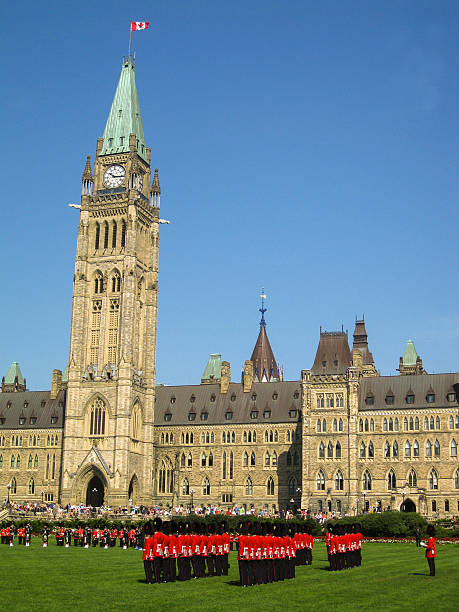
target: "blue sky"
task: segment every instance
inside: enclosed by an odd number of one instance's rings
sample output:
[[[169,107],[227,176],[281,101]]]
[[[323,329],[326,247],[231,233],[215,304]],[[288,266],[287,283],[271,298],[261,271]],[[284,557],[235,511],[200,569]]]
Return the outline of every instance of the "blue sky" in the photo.
[[[1,7],[3,48],[1,240],[2,277],[0,371],[5,374],[12,360],[18,360],[31,389],[49,389],[52,368],[66,367],[78,212],[67,207],[68,202],[78,202],[86,154],[94,155],[97,137],[102,135],[127,46],[130,20],[150,20],[150,30],[133,34],[138,89],[146,140],[152,151],[152,165],[160,168],[162,215],[172,223],[161,227],[157,381],[172,384],[198,384],[210,352],[219,352],[231,363],[233,380],[239,380],[242,362],[250,357],[258,332],[260,287],[264,284],[268,299],[267,327],[273,350],[288,380],[313,364],[321,324],[326,331],[344,328],[352,334],[355,316],[365,314],[370,346],[381,374],[394,374],[407,339],[413,339],[429,373],[459,370],[457,150],[458,136],[458,11],[456,1],[239,1],[77,2],[25,2]]]

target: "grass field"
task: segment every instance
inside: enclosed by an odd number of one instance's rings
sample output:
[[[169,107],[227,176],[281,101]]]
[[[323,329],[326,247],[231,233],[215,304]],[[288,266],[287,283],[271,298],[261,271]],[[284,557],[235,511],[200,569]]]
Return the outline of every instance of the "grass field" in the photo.
[[[299,609],[328,611],[337,610],[413,610],[418,609],[445,610],[457,607],[459,570],[459,545],[447,544],[437,546],[437,577],[429,577],[423,549],[416,548],[414,544],[388,544],[372,543],[364,544],[362,567],[338,572],[329,572],[324,543],[315,543],[312,566],[297,568],[296,579],[279,583],[242,588],[238,584],[238,568],[235,552],[231,554],[230,576],[155,585],[145,585],[140,551],[112,549],[57,548],[53,540],[45,550],[37,537],[30,548],[16,545],[12,548],[5,545],[0,546],[0,600],[4,611],[67,610],[162,610],[166,609],[197,610],[262,610]]]

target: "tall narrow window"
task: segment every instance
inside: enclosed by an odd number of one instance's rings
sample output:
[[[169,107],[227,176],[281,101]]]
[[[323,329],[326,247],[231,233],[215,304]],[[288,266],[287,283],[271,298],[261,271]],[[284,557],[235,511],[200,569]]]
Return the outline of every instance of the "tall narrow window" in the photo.
[[[108,338],[107,358],[108,362],[112,364],[116,364],[117,360],[118,327],[119,323],[119,314],[120,304],[119,299],[110,299],[109,321]]]
[[[249,463],[248,462],[248,454],[245,450],[243,457],[243,466],[246,467],[247,467]]]
[[[372,488],[372,477],[369,471],[367,470],[366,470],[363,475],[363,490],[366,491],[370,491]]]
[[[105,433],[106,410],[104,401],[100,398],[96,398],[93,403],[90,410],[90,422],[89,433],[91,436],[95,436],[104,435]]]
[[[409,441],[407,440],[405,444],[405,457],[411,457],[411,445]]]
[[[109,226],[108,222],[104,222],[104,249],[107,249],[109,245]]]
[[[35,492],[35,486],[34,479],[31,479],[29,482],[29,495],[33,495]]]
[[[270,455],[269,451],[266,451],[265,458],[265,466],[269,466],[270,464]]]
[[[327,446],[327,458],[333,458],[333,445],[330,441]]]
[[[338,490],[343,490],[344,486],[344,479],[341,470],[338,470],[335,477],[335,489]]]
[[[49,474],[50,460],[50,456],[51,455],[47,454],[46,467],[45,478],[48,479],[49,479]]]
[[[113,221],[112,228],[112,248],[115,249],[117,245],[117,225],[116,221]]]
[[[250,477],[248,477],[245,484],[245,495],[253,495],[253,483]]]
[[[325,446],[322,440],[319,446],[319,458],[325,458]],[[288,465],[292,464],[291,463],[291,459],[290,457],[290,462],[289,464],[287,460]],[[290,455],[290,452],[289,453]]]
[[[440,444],[438,440],[436,440],[434,444],[434,456],[438,458],[440,457]]]
[[[28,469],[31,469],[32,468],[32,464],[33,460],[32,456],[30,453],[28,460]]]
[[[210,483],[209,479],[206,477],[203,484],[203,495],[206,496],[210,495],[211,490]]]
[[[121,246],[123,249],[126,245],[126,230],[127,228],[125,220],[122,220],[121,225]]]
[[[100,227],[99,223],[96,222],[95,227],[95,239],[94,246],[95,250],[98,250],[99,249],[100,239]]]
[[[417,440],[415,440],[413,444],[413,457],[419,457],[419,445]]]
[[[52,478],[54,481],[55,477],[55,468],[56,466],[55,453],[53,453],[52,464]]]
[[[325,476],[322,470],[320,470],[317,475],[317,480],[316,482],[317,490],[325,490]]]
[[[394,471],[392,470],[391,469],[388,475],[388,488],[389,490],[396,489],[396,476]]]
[[[230,452],[229,465],[229,478],[232,479],[233,479],[234,466],[234,458],[233,451]]]
[[[457,444],[455,440],[453,439],[451,443],[451,456],[453,457],[457,457]]]
[[[34,468],[37,469],[39,464],[38,455],[35,455],[34,462]]]
[[[267,495],[274,495],[274,481],[272,477],[269,477],[267,484]]]
[[[417,475],[414,469],[411,469],[408,479],[408,484],[410,488],[414,488],[417,487]]]
[[[340,442],[338,442],[336,443],[335,452],[335,457],[336,459],[340,459],[341,457],[341,446]]]
[[[120,287],[121,279],[120,275],[117,271],[113,274],[112,279],[112,291],[113,293],[118,292],[120,291]]]
[[[372,441],[370,441],[368,448],[368,457],[370,458],[374,458],[374,446]]]
[[[222,459],[222,479],[226,479],[227,467],[227,456],[226,451],[224,451]]]
[[[425,453],[426,457],[431,457],[432,455],[432,445],[430,441],[431,440],[427,440],[425,449]]]
[[[297,481],[295,477],[291,477],[289,481],[288,487],[289,493],[289,497],[293,497],[296,495],[297,485]]]
[[[365,458],[366,456],[366,447],[364,442],[362,440],[360,447],[360,458]]]
[[[430,473],[429,478],[429,483],[430,489],[434,490],[438,490],[438,476],[436,471],[434,470],[433,469]]]
[[[185,478],[182,482],[182,495],[189,495],[189,482],[187,478]]]
[[[251,466],[255,466],[256,458],[255,453],[256,452],[252,451],[250,460],[250,464]]]

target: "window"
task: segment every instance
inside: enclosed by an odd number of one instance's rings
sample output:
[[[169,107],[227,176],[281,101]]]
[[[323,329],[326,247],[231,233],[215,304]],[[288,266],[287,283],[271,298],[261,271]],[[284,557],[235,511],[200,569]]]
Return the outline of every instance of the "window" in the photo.
[[[409,404],[414,404],[415,397],[414,394],[410,393],[406,395],[406,403]]]
[[[234,393],[230,396],[232,397],[230,398],[233,403],[236,399],[236,395]]]
[[[364,428],[365,432],[368,432],[369,430],[369,423],[368,419],[365,419],[364,424]]]
[[[107,249],[109,244],[109,226],[107,222],[105,222],[104,225],[104,249]]]
[[[436,429],[439,430],[440,428],[440,419],[437,415],[436,420]]]
[[[317,408],[324,408],[324,395],[322,394],[318,394],[317,397]]]
[[[272,457],[272,464],[273,466],[277,466],[277,455],[276,451],[274,451]]]
[[[319,458],[325,458],[325,446],[323,442],[321,442],[319,446]],[[291,463],[291,454],[290,456],[290,464],[287,462],[289,466]],[[289,452],[288,454],[290,454]]]
[[[275,402],[278,398],[278,394],[277,391],[274,391],[272,395],[272,398]]]
[[[342,432],[343,430],[343,421],[341,417],[339,420],[339,431]]]
[[[188,420],[190,421],[194,421],[196,417],[196,413],[194,412],[189,412],[188,415]]]
[[[368,447],[368,457],[370,458],[374,458],[374,446],[371,440]]]
[[[411,469],[408,479],[408,484],[410,488],[414,488],[417,487],[417,475],[414,469]]]
[[[227,456],[226,451],[224,451],[222,459],[222,479],[226,479],[227,467]]]
[[[336,432],[337,430],[337,421],[336,417],[333,421],[333,432]]]
[[[338,490],[343,490],[344,486],[344,480],[342,472],[339,469],[335,477],[335,489]]]
[[[450,416],[449,423],[449,425],[450,429],[454,429],[454,420],[453,416]]]
[[[206,477],[203,483],[203,487],[202,491],[204,496],[209,496],[211,491],[211,488],[209,479]]]
[[[211,451],[209,454],[208,461],[208,465],[209,467],[213,467],[213,455]]]
[[[427,403],[434,403],[435,401],[435,394],[431,392],[429,393],[427,393],[426,398]]]
[[[19,423],[20,425],[24,425],[26,421],[26,418],[24,417],[20,417],[19,419]]]
[[[263,415],[264,418],[267,419],[271,417],[271,411],[269,410],[264,410]]]
[[[294,465],[299,465],[299,455],[297,451],[295,451],[294,456]]]
[[[35,455],[34,462],[34,469],[37,469],[38,467],[39,461],[38,459],[38,455]]]
[[[268,481],[267,482],[267,495],[274,495],[274,481],[272,477],[269,477]]]
[[[399,431],[399,422],[397,417],[396,416],[394,423],[394,429],[395,431]]]
[[[449,512],[450,510],[449,500],[445,500],[445,512]]]
[[[417,417],[415,418],[415,422],[414,424],[415,430],[419,430],[419,418]]]
[[[214,403],[216,401],[216,397],[215,394],[212,394],[210,398],[210,402]]]
[[[394,427],[393,429],[393,419],[391,418],[389,418],[389,431],[393,431]]]
[[[250,477],[248,477],[245,483],[245,495],[253,495],[253,483]]]
[[[341,446],[339,442],[337,442],[335,449],[335,457],[336,459],[340,459],[341,457]]]
[[[292,418],[296,418],[297,416],[297,411],[296,409],[293,409],[289,410],[289,417]]]
[[[170,412],[166,412],[164,415],[164,420],[167,422],[171,421],[172,415]]]
[[[432,455],[432,445],[430,441],[431,440],[427,440],[426,444],[426,448],[425,453],[426,457],[431,457]]]
[[[436,440],[434,444],[434,456],[437,458],[441,457],[440,456],[440,444],[438,440]]]
[[[189,489],[190,491],[189,482],[187,478],[186,477],[182,482],[182,495],[189,495]]]
[[[414,422],[413,417],[410,417],[409,422],[409,429],[411,432],[414,428]]]
[[[458,468],[455,473],[455,488],[458,489],[459,489],[459,468]]]
[[[12,455],[11,458],[11,463],[10,465],[11,469],[14,469],[15,465],[15,455]]]
[[[265,466],[270,466],[270,455],[269,451],[266,451],[265,458]]]
[[[230,453],[229,464],[229,479],[233,479],[234,458],[234,456],[232,450]]]
[[[456,398],[456,394],[453,392],[447,394],[447,401],[454,402]]]
[[[232,420],[233,414],[232,412],[228,411],[226,412],[225,413],[225,419],[228,420]]]
[[[317,421],[317,428],[316,426],[317,432],[321,432],[321,421],[319,418]],[[287,432],[287,440],[289,443],[290,439],[290,432]]]
[[[407,440],[405,444],[405,457],[411,457],[411,445],[409,441]]]
[[[256,462],[256,458],[255,453],[256,452],[252,451],[250,460],[250,464],[251,466],[255,466]]]
[[[326,419],[323,419],[322,424],[322,431],[325,432],[326,432]]]
[[[104,401],[100,398],[96,398],[93,403],[90,409],[90,419],[89,436],[95,436],[104,435],[105,433],[106,410]]]
[[[127,226],[125,221],[123,219],[121,227],[121,247],[124,248],[126,244],[126,234]]]
[[[388,431],[388,423],[387,418],[384,418],[383,421],[383,431]]]
[[[164,458],[162,461],[160,467],[158,481],[158,489],[159,493],[173,493],[173,472],[172,463],[168,457]]]
[[[432,429],[433,431],[434,427],[434,420],[433,415],[430,419],[430,429]]]
[[[28,469],[31,469],[32,468],[32,464],[33,460],[32,456],[30,453],[28,460]]]
[[[30,423],[31,425],[35,425],[37,420],[37,417],[30,417]]]
[[[453,457],[457,457],[457,444],[455,440],[453,439],[451,443],[451,456]]]
[[[390,445],[388,441],[386,441],[384,447],[384,457],[386,458],[390,458]]]
[[[333,458],[333,446],[331,442],[329,442],[327,446],[327,458]]]
[[[397,441],[394,441],[393,446],[393,456],[394,458],[398,458],[398,445]]]
[[[190,452],[187,459],[187,467],[192,467],[192,455]]]
[[[388,487],[389,490],[396,489],[396,476],[394,471],[392,470],[390,470],[387,481]]]
[[[208,418],[208,413],[203,411],[202,413],[201,411],[200,417],[201,421],[206,421]]]
[[[274,442],[278,442],[278,432],[276,429],[274,432]],[[254,441],[255,443],[255,439],[254,437]],[[254,434],[255,436],[255,431]]]
[[[17,490],[17,485],[16,480],[14,477],[11,482],[11,492],[12,494],[16,494]]]
[[[425,417],[424,422],[424,429],[427,430],[429,429],[429,421],[427,417]]]
[[[201,465],[202,467],[206,467],[206,456],[205,451],[203,454],[202,452],[201,461]]]
[[[419,457],[419,445],[417,440],[415,440],[413,444],[413,457]]]
[[[435,470],[430,471],[429,480],[429,486],[431,490],[438,490],[438,476]]]
[[[3,467],[3,456],[4,455],[0,454],[0,469],[4,468]]]
[[[408,429],[408,420],[405,416],[404,421],[404,431],[407,431]]]
[[[29,494],[32,495],[35,493],[35,486],[34,479],[31,479],[29,482],[28,491],[29,489]]]
[[[248,454],[245,450],[243,457],[243,466],[246,467],[248,466],[249,462]]]
[[[322,470],[320,470],[317,475],[317,479],[316,483],[317,487],[317,490],[325,490],[325,478],[324,474]]]
[[[363,475],[363,490],[366,491],[370,491],[372,488],[372,478],[370,472],[366,470]]]
[[[258,418],[258,411],[256,410],[252,410],[250,413],[250,418],[253,420]]]
[[[359,432],[363,432],[363,421],[361,418],[359,421]],[[386,421],[386,428],[387,426],[387,419]]]
[[[365,458],[366,456],[366,447],[364,442],[362,440],[360,447],[360,458]]]
[[[100,237],[100,227],[99,223],[96,222],[95,227],[95,234],[94,249],[97,250],[99,249]]]
[[[385,403],[388,405],[393,405],[394,403],[394,395],[390,394],[387,394],[385,398]]]
[[[112,226],[112,248],[114,249],[116,248],[117,240],[117,226],[116,221],[113,221]]]
[[[295,477],[291,477],[289,480],[288,486],[289,496],[291,497],[295,496],[297,488],[297,481]]]

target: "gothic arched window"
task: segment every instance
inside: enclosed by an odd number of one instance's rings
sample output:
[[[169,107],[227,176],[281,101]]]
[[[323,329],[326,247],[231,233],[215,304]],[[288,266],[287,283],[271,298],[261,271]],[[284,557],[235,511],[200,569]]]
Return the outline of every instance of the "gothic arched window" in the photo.
[[[325,458],[325,446],[323,442],[321,440],[319,447],[319,458]]]
[[[190,491],[189,482],[187,478],[186,477],[182,482],[182,495],[189,495],[189,489]]]
[[[246,480],[245,485],[245,495],[253,495],[253,483],[250,477],[249,476]]]
[[[269,466],[270,464],[270,455],[269,451],[266,451],[265,458],[265,466]]]
[[[414,469],[411,469],[409,475],[408,480],[408,484],[410,488],[414,488],[417,487],[417,475]]]
[[[390,458],[390,445],[388,441],[386,441],[384,447],[384,457],[386,458]]]
[[[273,451],[272,460],[272,464],[273,466],[277,466],[277,455],[276,451]]]
[[[35,492],[35,485],[33,477],[29,482],[29,488],[28,486],[29,494],[29,495],[33,495]]]
[[[35,455],[34,462],[34,468],[37,469],[39,464],[38,455]]]
[[[316,425],[317,432],[321,432],[321,419],[318,419],[317,422],[317,427]],[[290,439],[290,433],[288,430],[287,435],[287,440],[289,443]]]
[[[370,458],[374,458],[374,446],[372,441],[369,442],[368,451],[368,457]]]
[[[419,445],[417,440],[415,440],[413,444],[413,457],[419,457]]]
[[[209,454],[208,461],[208,465],[209,467],[213,467],[213,455],[211,451]]]
[[[226,451],[223,452],[222,461],[222,479],[226,479],[227,465],[227,456]]]
[[[343,490],[344,488],[344,479],[341,470],[338,470],[335,476],[335,489],[338,490]]]
[[[249,463],[249,459],[247,451],[245,451],[243,457],[243,466],[246,467],[247,467]]]
[[[367,470],[366,470],[363,475],[363,490],[366,491],[370,491],[372,488],[372,477],[369,471]]]
[[[330,441],[327,446],[327,458],[333,458],[333,445]]]
[[[430,441],[431,440],[427,440],[425,450],[426,457],[431,457],[432,455],[432,445]]]
[[[317,480],[316,482],[317,490],[325,490],[325,476],[323,471],[321,470],[320,470],[317,475]]]
[[[32,468],[32,464],[33,460],[32,456],[30,453],[28,460],[28,469],[31,469]]]
[[[434,490],[438,490],[438,477],[437,472],[433,469],[432,469],[429,476],[429,485],[430,489]]]
[[[124,248],[126,244],[126,230],[127,228],[125,220],[122,220],[121,225],[121,247]]]
[[[121,284],[121,277],[120,275],[116,270],[112,276],[112,291],[113,293],[120,292]]]
[[[234,458],[233,451],[230,452],[229,463],[229,479],[233,479],[234,467]]]
[[[115,249],[117,245],[117,225],[116,221],[113,221],[112,226],[112,248]]]
[[[440,457],[440,444],[438,440],[435,440],[434,447],[434,456],[438,458]]]
[[[107,249],[109,245],[109,227],[108,222],[104,222],[104,249]]]
[[[274,487],[275,489],[274,481],[272,477],[269,477],[269,478],[267,482],[267,495],[274,495]]]
[[[338,442],[336,443],[335,452],[335,457],[336,459],[340,459],[341,457],[341,447],[340,442]]]
[[[389,490],[396,489],[396,476],[394,471],[392,470],[390,470],[387,481]]]
[[[297,487],[297,481],[295,477],[291,477],[288,484],[289,496],[293,498],[296,493]]]
[[[342,432],[343,430],[343,421],[341,417],[339,420],[339,431]]]
[[[96,222],[95,227],[95,236],[94,249],[97,250],[99,249],[100,239],[100,226],[98,222]]]
[[[94,401],[90,409],[90,418],[89,435],[92,436],[105,435],[106,413],[106,409],[104,401],[98,397]]]
[[[366,456],[366,447],[364,442],[362,440],[360,447],[360,458],[365,458]]]
[[[409,441],[407,440],[405,443],[405,457],[411,457],[411,445]]]
[[[204,496],[209,496],[211,491],[210,481],[209,480],[207,476],[204,480],[203,485],[202,491]]]
[[[167,457],[162,460],[160,466],[158,482],[158,489],[159,493],[172,493],[173,489],[173,468],[171,460]]]
[[[180,467],[183,468],[185,467],[185,454],[183,453],[181,454],[180,463]]]
[[[288,451],[287,454],[286,462],[288,466],[291,466],[292,464],[292,456],[290,451]]]
[[[453,457],[457,457],[457,444],[454,438],[451,442],[451,456]]]

